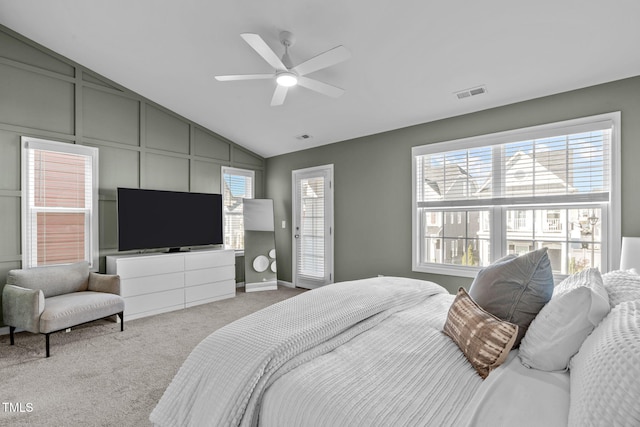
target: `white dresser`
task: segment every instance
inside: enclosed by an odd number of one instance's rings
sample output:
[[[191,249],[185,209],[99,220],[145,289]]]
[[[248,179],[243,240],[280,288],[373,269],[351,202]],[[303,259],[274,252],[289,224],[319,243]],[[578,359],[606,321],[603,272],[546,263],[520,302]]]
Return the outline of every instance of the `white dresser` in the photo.
[[[233,250],[217,249],[219,250],[199,250],[188,252],[116,255],[106,257],[107,274],[119,274],[121,281],[121,295],[125,301],[125,319],[129,320],[193,306],[227,298],[235,297],[236,286],[235,279],[235,254]]]

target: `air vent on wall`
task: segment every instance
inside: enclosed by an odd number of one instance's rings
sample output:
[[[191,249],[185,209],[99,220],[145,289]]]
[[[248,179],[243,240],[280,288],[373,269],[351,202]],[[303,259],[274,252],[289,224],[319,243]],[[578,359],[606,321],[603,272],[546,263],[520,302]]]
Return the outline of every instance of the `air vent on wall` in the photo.
[[[458,99],[462,99],[467,98],[474,96],[483,94],[487,92],[485,85],[461,91],[455,93]]]

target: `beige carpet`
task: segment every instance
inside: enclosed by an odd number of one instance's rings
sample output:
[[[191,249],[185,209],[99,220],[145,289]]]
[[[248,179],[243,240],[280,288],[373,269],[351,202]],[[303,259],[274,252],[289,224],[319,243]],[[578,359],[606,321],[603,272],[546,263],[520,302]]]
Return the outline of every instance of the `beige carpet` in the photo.
[[[27,333],[16,334],[16,346],[10,346],[8,335],[0,336],[0,425],[67,426],[149,426],[148,417],[180,366],[191,351],[201,340],[217,329],[234,320],[264,307],[298,294],[304,290],[279,287],[278,291],[266,291],[247,293],[240,287],[236,297],[183,310],[125,322],[125,332],[120,332],[119,324],[104,320],[73,329],[70,333],[61,332],[51,335],[51,358],[44,358],[44,336]]]

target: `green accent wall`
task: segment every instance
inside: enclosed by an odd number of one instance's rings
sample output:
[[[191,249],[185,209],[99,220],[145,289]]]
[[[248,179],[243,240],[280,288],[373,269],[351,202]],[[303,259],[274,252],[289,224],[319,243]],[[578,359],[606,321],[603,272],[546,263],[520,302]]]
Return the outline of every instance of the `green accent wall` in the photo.
[[[264,197],[265,159],[145,98],[35,43],[0,25],[0,286],[5,283],[6,274],[9,270],[21,267],[21,205],[20,136],[29,136],[90,146],[99,147],[100,271],[105,271],[105,256],[117,252],[116,187],[124,187],[220,193],[221,166],[230,166],[254,170],[256,179],[256,197]]]
[[[622,236],[640,236],[640,221],[637,214],[640,208],[640,198],[634,184],[640,181],[640,76],[587,88],[382,133],[270,158],[266,162],[266,197],[274,199],[275,222],[278,226],[284,220],[292,224],[291,174],[293,170],[334,163],[334,208],[335,282],[374,276],[378,274],[404,276],[430,280],[443,285],[452,293],[460,286],[468,286],[472,280],[453,276],[425,274],[412,272],[411,233],[411,147],[617,111],[621,111],[622,187]],[[286,230],[276,226],[276,245],[278,253],[278,275],[280,280],[292,281],[292,242],[290,225]]]

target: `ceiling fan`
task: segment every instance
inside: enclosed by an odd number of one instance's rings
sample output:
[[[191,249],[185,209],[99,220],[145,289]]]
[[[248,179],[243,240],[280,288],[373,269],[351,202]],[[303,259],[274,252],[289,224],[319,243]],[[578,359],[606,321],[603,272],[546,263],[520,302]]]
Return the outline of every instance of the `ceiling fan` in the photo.
[[[279,41],[283,44],[285,51],[281,59],[265,42],[258,34],[248,33],[241,34],[242,38],[268,63],[275,69],[274,73],[263,74],[229,75],[214,76],[219,81],[232,81],[266,79],[275,79],[277,83],[271,102],[271,106],[278,106],[283,104],[289,88],[298,85],[325,95],[333,97],[338,97],[345,93],[343,89],[305,76],[306,75],[347,60],[351,55],[348,49],[341,45],[333,48],[295,66],[294,67],[288,53],[288,49],[295,43],[294,35],[287,31],[281,31]]]

